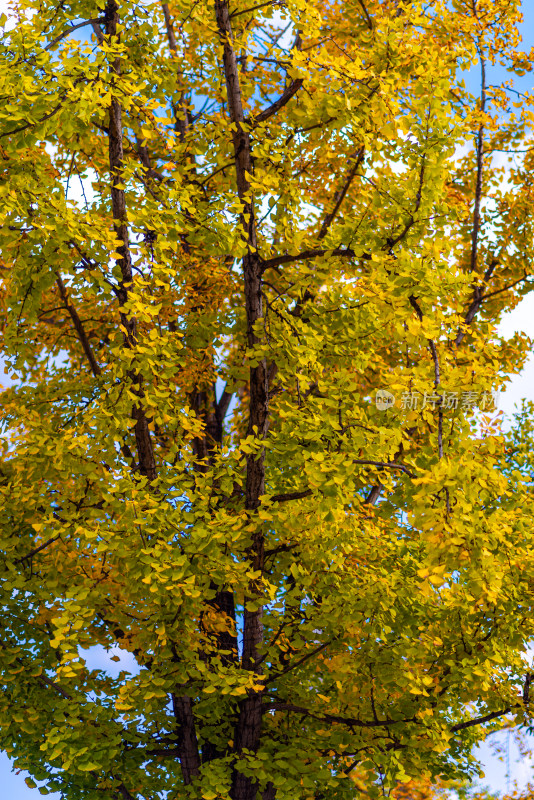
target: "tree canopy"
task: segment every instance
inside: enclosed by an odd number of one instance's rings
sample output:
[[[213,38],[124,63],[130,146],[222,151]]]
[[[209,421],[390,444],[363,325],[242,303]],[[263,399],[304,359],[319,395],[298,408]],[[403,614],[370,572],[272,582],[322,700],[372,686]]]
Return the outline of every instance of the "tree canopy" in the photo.
[[[474,773],[473,742],[504,723],[529,724],[531,676],[525,652],[533,637],[532,410],[526,406],[514,431],[505,435],[492,414],[493,395],[528,356],[527,339],[499,339],[495,325],[533,286],[534,161],[531,96],[514,91],[512,78],[532,69],[532,56],[520,50],[518,0],[178,0],[168,3],[129,0],[14,0],[0,48],[0,354],[13,380],[3,391],[0,472],[1,628],[0,746],[49,790],[68,800],[341,800],[382,794],[400,783],[456,780]],[[83,655],[96,646],[132,653],[137,668],[117,675],[89,668]],[[495,63],[509,70],[511,80],[497,86],[490,77]],[[462,83],[467,74],[477,76],[477,94]]]

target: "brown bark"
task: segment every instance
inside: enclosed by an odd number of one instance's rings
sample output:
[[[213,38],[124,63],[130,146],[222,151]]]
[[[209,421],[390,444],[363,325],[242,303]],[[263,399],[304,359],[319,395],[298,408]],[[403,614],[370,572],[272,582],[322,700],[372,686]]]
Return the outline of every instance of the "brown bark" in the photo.
[[[185,785],[189,785],[196,776],[198,776],[200,768],[200,760],[199,749],[195,729],[195,724],[193,714],[193,703],[191,698],[187,696],[179,696],[172,695],[173,711],[178,727],[179,734],[178,751],[183,780]]]
[[[124,307],[127,302],[133,278],[126,208],[126,199],[124,190],[119,187],[122,174],[124,157],[123,149],[122,110],[119,101],[113,97],[109,111],[109,164],[110,168],[112,208],[115,233],[120,242],[117,251],[120,257],[116,260],[122,274],[117,293],[120,304],[120,314],[122,326],[125,330],[125,346],[134,347],[137,340],[137,320],[126,313]],[[192,699],[187,696],[173,696],[173,710],[178,730],[179,748],[179,758],[184,784],[188,785],[199,772],[200,766],[200,758],[194,720]],[[133,385],[133,391],[139,398],[140,403],[133,408],[132,415],[135,420],[135,435],[138,455],[139,471],[151,481],[156,477],[156,467],[148,419],[142,407],[143,391],[142,378],[132,371],[129,375]],[[105,11],[105,32],[108,37],[116,36],[119,21],[118,8],[115,0],[108,0]],[[121,70],[120,59],[115,59],[111,65],[112,76],[120,76]]]
[[[275,800],[276,796],[276,789],[271,781],[269,782],[266,788],[262,794],[262,800]]]
[[[56,281],[61,297],[65,307],[70,315],[79,339],[94,376],[97,377],[101,374],[101,370],[96,360],[82,322],[75,308],[69,300],[67,291],[61,276],[57,273]]]
[[[256,229],[254,208],[248,177],[253,171],[252,152],[250,135],[243,123],[245,119],[240,86],[238,65],[234,49],[228,5],[226,0],[215,0],[215,10],[220,39],[223,46],[223,61],[228,107],[232,124],[235,171],[238,194],[244,206],[241,218],[242,232],[248,251],[243,261],[244,297],[247,322],[247,337],[249,348],[257,344],[255,325],[263,316],[262,265],[256,251]],[[241,703],[234,735],[235,749],[238,755],[244,751],[255,752],[259,747],[261,735],[262,690],[251,690],[247,698]],[[249,375],[250,396],[248,433],[263,438],[267,435],[269,412],[267,363],[263,360],[256,366],[251,367]],[[263,636],[262,608],[248,611],[246,604],[262,590],[258,584],[250,586],[250,597],[245,599],[242,664],[245,669],[257,672]],[[252,517],[260,504],[265,487],[265,454],[247,457],[245,496],[246,507]],[[255,800],[259,788],[253,779],[235,770],[233,775],[230,796],[233,800]],[[249,553],[252,568],[261,573],[264,567],[264,533],[259,523],[252,537]]]
[[[133,279],[126,206],[126,198],[124,190],[119,188],[122,175],[124,158],[123,147],[122,110],[119,101],[113,96],[109,110],[109,128],[108,139],[110,178],[110,186],[115,233],[120,243],[116,248],[119,255],[117,262],[122,276],[117,289],[120,306],[121,323],[125,331],[125,345],[132,348],[137,342],[137,322],[135,317],[129,316],[124,309]],[[132,416],[135,420],[134,430],[137,449],[139,471],[151,481],[156,478],[156,467],[148,419],[142,407],[143,394],[142,379],[138,374],[132,372],[128,374],[132,382],[132,391],[139,398],[139,402],[132,410]],[[105,32],[108,37],[116,37],[119,20],[118,7],[115,0],[108,0],[105,10]],[[121,74],[120,58],[116,58],[110,65],[112,81]]]
[[[189,395],[189,402],[196,416],[204,422],[204,431],[193,440],[193,451],[196,459],[195,472],[205,473],[209,468],[216,450],[223,442],[223,421],[231,396],[226,393],[217,404],[214,389],[198,385]],[[215,597],[207,604],[214,610],[224,616],[229,623],[228,629],[216,633],[216,647],[223,664],[235,663],[237,656],[237,646],[235,608],[234,596],[232,591],[212,585],[210,588],[215,592]],[[190,122],[188,109],[184,101],[183,91],[177,86],[179,101],[174,109],[176,121],[175,128],[183,141],[188,130]],[[168,3],[162,3],[168,42],[173,58],[178,55],[178,47]],[[202,747],[202,762],[208,762],[219,758],[222,754],[212,742],[204,741]],[[183,253],[190,254],[189,242],[184,238],[182,242]],[[192,289],[195,296],[201,297],[200,287],[194,282]],[[196,314],[200,309],[200,305],[192,307],[192,314]],[[191,219],[190,212],[186,212],[186,216]],[[195,175],[194,166],[191,175]],[[193,715],[191,721],[194,727]]]

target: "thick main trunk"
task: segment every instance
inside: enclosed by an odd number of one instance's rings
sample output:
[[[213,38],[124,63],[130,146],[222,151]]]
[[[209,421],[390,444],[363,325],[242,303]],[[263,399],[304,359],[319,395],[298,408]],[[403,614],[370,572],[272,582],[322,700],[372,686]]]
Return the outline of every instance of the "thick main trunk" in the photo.
[[[194,718],[193,713],[193,703],[191,698],[187,696],[172,696],[173,711],[178,727],[178,748],[182,777],[185,785],[189,785],[196,776],[198,776],[200,768],[200,759],[198,743],[196,735]]]
[[[248,177],[253,171],[251,140],[245,125],[238,66],[233,46],[229,12],[226,0],[215,0],[215,10],[223,51],[223,62],[229,111],[233,126],[234,157],[237,191],[245,207],[241,217],[242,233],[248,252],[243,261],[243,274],[245,305],[247,318],[247,337],[249,348],[257,343],[255,325],[263,317],[262,266],[256,251],[256,224]],[[261,590],[261,580],[249,587],[249,597],[245,599],[243,635],[243,668],[258,673],[261,648],[263,641],[263,608],[257,608],[257,597]],[[254,753],[259,748],[261,737],[262,689],[250,691],[248,696],[240,705],[234,736],[235,750],[238,755],[246,751]],[[262,361],[250,369],[250,402],[248,432],[262,439],[267,434],[269,411],[269,394],[266,362]],[[245,496],[246,507],[252,517],[260,504],[265,488],[265,453],[248,457]],[[235,769],[229,796],[234,800],[255,800],[258,790],[257,782]],[[262,574],[264,566],[264,535],[262,527],[258,522],[248,553],[254,571]],[[247,610],[247,603],[254,600],[254,610]]]
[[[226,0],[215,0],[216,19],[223,51],[223,60],[228,106],[233,127],[234,160],[237,189],[244,206],[241,218],[242,234],[248,251],[243,263],[244,294],[247,323],[247,337],[249,348],[257,344],[256,323],[263,318],[262,265],[257,253],[255,214],[248,176],[254,172],[250,134],[244,122],[244,115],[238,65],[234,49],[229,10]],[[257,606],[258,594],[261,594],[261,579],[249,586],[249,597],[245,599],[242,664],[244,669],[259,673],[259,662],[263,638],[263,608]],[[262,704],[262,690],[250,690],[246,699],[241,702],[234,736],[236,754],[257,751],[261,738]],[[250,402],[248,432],[260,438],[266,437],[268,426],[268,376],[266,362],[262,361],[250,369]],[[265,456],[263,452],[247,458],[246,489],[246,507],[253,519],[265,489]],[[256,800],[258,789],[257,782],[235,769],[230,794],[232,800]],[[264,535],[262,527],[258,521],[248,553],[252,568],[261,575],[264,567]],[[254,601],[254,610],[248,610],[246,606],[249,601]]]

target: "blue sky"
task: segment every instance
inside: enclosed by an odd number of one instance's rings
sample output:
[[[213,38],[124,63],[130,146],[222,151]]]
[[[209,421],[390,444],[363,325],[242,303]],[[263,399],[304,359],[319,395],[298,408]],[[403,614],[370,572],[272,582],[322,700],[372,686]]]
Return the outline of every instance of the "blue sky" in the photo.
[[[523,785],[534,777],[533,765],[521,758],[511,738],[508,747],[509,757],[502,763],[492,753],[489,745],[483,745],[478,752],[485,765],[486,776],[483,783],[494,791],[508,791],[513,778]],[[24,782],[25,773],[16,774],[12,771],[11,762],[5,754],[0,753],[0,783],[2,800],[34,800],[41,795],[35,790],[29,789]],[[505,413],[510,413],[523,396],[534,401],[534,356],[531,356],[522,373],[511,381],[507,390],[499,399],[499,406]],[[517,331],[523,331],[534,339],[534,293],[531,293],[512,313],[508,314],[501,325],[501,335],[510,336]],[[534,43],[534,0],[525,0],[523,5],[524,21],[522,28],[525,51]],[[122,668],[132,668],[131,663],[114,663],[109,660],[112,653],[106,654],[103,650],[94,649],[87,657],[92,668],[100,667],[113,672]],[[533,75],[528,75],[522,80],[519,88],[528,89],[532,87]],[[497,68],[489,82],[496,82],[503,78]],[[59,795],[48,795],[50,800],[59,800]],[[0,0],[0,14],[5,6],[4,0]],[[507,738],[505,733],[503,741],[507,751]],[[507,775],[507,761],[510,768]]]

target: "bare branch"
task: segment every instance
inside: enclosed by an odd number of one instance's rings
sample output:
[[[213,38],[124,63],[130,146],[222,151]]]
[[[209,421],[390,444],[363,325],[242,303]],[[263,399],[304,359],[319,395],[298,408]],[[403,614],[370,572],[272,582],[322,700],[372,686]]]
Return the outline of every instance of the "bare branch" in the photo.
[[[365,5],[364,4],[363,0],[358,0],[360,7],[361,7],[365,17],[369,30],[373,30],[373,23],[368,11]]]
[[[317,648],[303,656],[295,662],[289,665],[283,671],[271,675],[264,683],[267,685],[280,677],[297,668],[310,659],[324,650],[334,642],[334,638],[320,645],[318,648]]]
[[[60,103],[56,105],[54,109],[49,113],[44,115],[34,122],[29,122],[25,123],[17,128],[5,132],[0,134],[0,138],[3,138],[19,132],[23,131],[47,120],[51,118],[63,107],[63,103],[66,97],[66,94],[64,94]]]
[[[375,505],[379,498],[381,492],[383,488],[382,484],[379,483],[371,488],[371,489],[364,501],[364,504],[369,505]]]
[[[219,400],[216,405],[216,412],[219,419],[223,421],[225,417],[234,394],[224,389],[222,394]]]
[[[96,24],[105,22],[104,18],[93,18],[95,19],[86,20],[70,27],[65,30],[49,43],[44,49],[47,51],[51,49],[55,45],[72,33],[74,31],[85,26],[90,25],[94,26]]]
[[[358,257],[369,261],[372,257],[368,254],[357,255],[353,249],[349,248],[343,248],[339,247],[332,250],[317,248],[307,250],[295,255],[288,255],[290,254],[276,256],[270,259],[263,261],[263,270],[294,262],[323,256],[327,254],[332,256],[353,258]]]
[[[254,123],[261,123],[276,113],[288,103],[289,101],[303,85],[303,79],[298,78],[293,80],[277,101],[276,101],[270,106],[259,114],[254,119]]]
[[[163,11],[165,20],[166,30],[169,46],[174,55],[176,54],[178,49],[171,18],[168,4],[163,2],[162,7]]]
[[[102,45],[104,41],[104,35],[99,23],[100,22],[92,22],[92,27],[96,38],[99,45]]]
[[[83,325],[79,317],[75,308],[69,300],[67,291],[63,281],[59,273],[56,273],[56,282],[64,305],[72,319],[77,334],[94,376],[97,377],[101,374],[101,369],[97,362],[93,352],[88,338]]]
[[[426,157],[423,153],[419,174],[419,183],[416,195],[416,200],[414,209],[400,234],[394,239],[388,239],[387,244],[391,249],[404,239],[414,224],[416,215],[419,210],[421,204],[425,173]]]
[[[335,200],[335,204],[333,209],[324,219],[318,238],[321,240],[326,235],[331,224],[335,218],[360,165],[363,161],[365,153],[365,148],[362,146],[359,151],[354,164],[349,173],[341,190],[336,193]]]
[[[125,784],[121,783],[118,788],[118,790],[124,799],[125,800],[135,800],[135,798],[127,789],[124,785]]]
[[[383,462],[364,459],[354,459],[352,463],[363,465],[375,466],[380,468],[384,468],[395,469],[403,472],[407,474],[411,477],[415,476],[413,473],[407,466],[393,462]]]
[[[233,19],[243,14],[250,13],[256,10],[269,6],[276,6],[285,7],[286,3],[282,1],[278,0],[267,0],[267,1],[245,9],[238,11],[233,12],[230,14],[230,18]]]
[[[512,707],[508,706],[507,708],[499,711],[492,712],[484,716],[461,723],[451,727],[451,732],[456,732],[467,729],[471,727],[485,723],[506,715],[512,711]]]
[[[272,502],[284,502],[297,499],[301,499],[309,496],[313,493],[311,489],[289,493],[274,495],[269,498]]]
[[[315,714],[308,709],[291,703],[277,702],[265,704],[264,708],[282,711],[290,711],[304,715],[318,720],[324,722],[342,724],[352,728],[374,728],[387,727],[398,724],[417,723],[416,717],[399,719],[371,720],[361,720],[357,718],[347,718],[337,715],[326,714],[322,715]]]
[[[49,539],[41,545],[28,553],[22,557],[17,559],[12,563],[17,564],[22,563],[29,560],[34,556],[40,552],[45,549],[51,544],[58,540],[61,536],[57,535]]]

